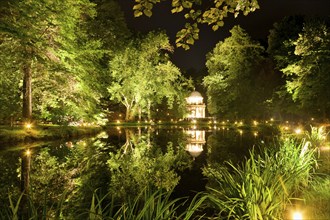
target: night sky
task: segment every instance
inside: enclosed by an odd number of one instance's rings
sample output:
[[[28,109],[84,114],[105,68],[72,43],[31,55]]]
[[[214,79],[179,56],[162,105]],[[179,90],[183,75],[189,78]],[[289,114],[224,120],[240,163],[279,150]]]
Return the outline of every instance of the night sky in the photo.
[[[224,20],[225,26],[214,32],[209,25],[201,25],[200,39],[187,51],[181,48],[176,48],[172,56],[172,61],[183,71],[202,71],[205,67],[205,57],[207,53],[213,49],[217,42],[229,36],[229,30],[235,25],[239,25],[247,31],[255,40],[259,40],[265,43],[267,42],[267,36],[275,21],[280,21],[284,16],[291,15],[307,15],[330,16],[330,0],[259,0],[260,9],[246,16],[240,15],[234,20],[232,15]],[[157,4],[153,10],[153,16],[149,18],[145,16],[134,18],[132,9],[134,0],[119,0],[124,11],[127,22],[130,29],[144,33],[153,30],[165,30],[170,38],[172,44],[174,45],[175,37],[176,32],[182,29],[186,21],[183,17],[184,13],[174,14],[170,14],[171,6],[169,0],[163,3]]]

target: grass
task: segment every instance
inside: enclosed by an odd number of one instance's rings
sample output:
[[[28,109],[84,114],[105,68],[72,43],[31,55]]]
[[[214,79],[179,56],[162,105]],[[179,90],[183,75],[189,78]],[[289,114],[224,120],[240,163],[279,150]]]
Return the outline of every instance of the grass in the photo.
[[[257,220],[272,219],[282,219],[287,207],[303,189],[309,185],[312,169],[316,166],[315,151],[311,146],[309,142],[302,142],[298,145],[293,139],[284,139],[277,151],[265,149],[264,155],[257,155],[254,150],[250,152],[250,157],[240,165],[236,166],[228,161],[227,166],[219,165],[207,167],[203,169],[204,174],[211,179],[213,179],[214,184],[208,188],[208,192],[205,196],[208,200],[210,204],[216,211],[217,218],[232,219],[253,219]]]
[[[306,219],[329,219],[330,215],[330,176],[328,175],[329,176],[325,176],[317,178],[316,178],[308,188],[303,192],[302,197],[304,199],[304,203],[302,205],[306,208],[304,208],[306,215]]]
[[[102,220],[117,220],[121,219],[134,220],[153,220],[176,219],[184,220],[193,219],[202,219],[203,216],[197,217],[194,215],[205,199],[199,197],[199,194],[193,199],[186,210],[180,213],[176,210],[187,202],[187,198],[181,198],[171,199],[171,191],[165,192],[158,190],[153,191],[146,187],[139,195],[133,198],[129,197],[122,203],[116,203],[113,196],[109,203],[104,202],[110,195],[109,194],[99,197],[96,192],[94,193],[91,201],[89,210],[78,210],[78,214],[74,215],[64,216],[63,213],[68,213],[73,212],[77,213],[76,210],[65,210],[63,204],[67,195],[63,196],[59,205],[54,205],[51,207],[35,207],[32,202],[32,198],[28,196],[29,203],[26,205],[27,211],[23,216],[19,208],[21,205],[23,193],[22,193],[15,203],[10,195],[9,198],[10,203],[8,207],[0,210],[0,216],[2,220],[16,219],[20,219],[20,218],[33,220],[42,219],[79,219]]]
[[[6,127],[4,126],[0,127],[0,143],[12,143],[27,142],[43,140],[51,140],[63,138],[73,138],[81,136],[90,135],[96,134],[101,131],[101,127],[82,127],[68,126],[46,125],[36,125],[28,129],[24,126],[10,127]]]

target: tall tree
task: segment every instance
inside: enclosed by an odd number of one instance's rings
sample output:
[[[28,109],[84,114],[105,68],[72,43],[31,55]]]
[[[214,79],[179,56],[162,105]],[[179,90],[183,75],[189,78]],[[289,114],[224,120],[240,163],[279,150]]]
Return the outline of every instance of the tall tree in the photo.
[[[208,69],[208,76],[205,77],[203,83],[207,90],[208,102],[208,111],[212,114],[218,116],[235,118],[240,117],[256,117],[262,115],[262,109],[259,103],[263,103],[268,99],[261,94],[268,94],[264,91],[273,89],[262,81],[269,78],[269,74],[266,70],[262,71],[261,64],[265,64],[263,56],[264,48],[258,43],[252,40],[244,30],[236,25],[231,31],[231,36],[218,43],[211,53],[207,54],[207,60],[206,65]]]
[[[330,115],[330,101],[329,103],[330,91],[329,87],[330,81],[330,76],[328,72],[330,65],[330,35],[329,33],[330,29],[328,24],[321,20],[317,19],[313,19],[305,22],[304,27],[297,40],[291,43],[295,48],[294,52],[298,59],[292,62],[284,68],[282,70],[286,76],[287,82],[286,87],[289,93],[292,94],[292,99],[299,104],[299,105],[306,113],[311,114],[318,115],[324,118],[328,118]]]
[[[3,56],[3,52],[0,55],[0,104],[1,102],[0,109],[0,123],[9,123],[9,120],[12,126],[14,122],[21,114],[21,102],[20,98],[21,94],[20,89],[21,80],[20,73],[14,65],[15,61],[11,60],[10,57]],[[3,51],[4,46],[5,42],[0,45],[0,50]]]
[[[176,98],[182,99],[184,91],[183,87],[190,84],[181,75],[179,69],[172,64],[165,52],[172,50],[167,36],[164,34],[149,33],[146,37],[133,41],[122,51],[118,52],[110,62],[110,73],[113,81],[108,89],[112,100],[123,104],[126,108],[126,120],[132,120],[137,115],[145,113],[150,117],[150,110],[152,105],[161,102],[163,98],[166,98],[170,108]]]
[[[273,27],[270,31],[270,33],[268,36],[268,45],[267,52],[274,61],[276,70],[278,75],[283,78],[282,82],[277,89],[278,91],[275,92],[271,101],[273,106],[273,110],[277,112],[281,117],[289,117],[291,118],[296,115],[301,115],[301,111],[297,107],[297,106],[293,101],[285,86],[286,82],[286,78],[281,70],[282,69],[299,59],[299,57],[294,53],[295,47],[292,43],[298,39],[299,34],[302,30],[305,19],[305,17],[298,15],[292,16],[284,17],[281,21],[274,23]]]
[[[224,20],[229,14],[233,14],[236,18],[240,13],[247,15],[252,12],[259,8],[258,1],[256,0],[216,0],[212,1],[192,0],[172,0],[172,13],[183,13],[185,18],[190,21],[186,23],[184,28],[177,33],[176,38],[176,43],[177,47],[181,47],[188,50],[190,46],[194,44],[195,40],[198,40],[199,36],[199,24],[205,24],[211,25],[214,31],[218,30],[218,28],[224,26]],[[134,0],[135,4],[133,8],[134,12],[134,16],[138,17],[144,14],[149,17],[152,16],[152,9],[154,5],[163,1],[171,1],[169,0]]]
[[[39,1],[25,1],[7,0],[1,6],[0,29],[3,51],[5,51],[4,56],[8,56],[15,64],[22,74],[23,82],[22,90],[23,102],[23,109],[22,114],[24,120],[31,121],[32,117],[32,76],[37,66],[43,65],[44,68],[53,63],[58,64],[62,62],[65,66],[67,62],[73,58],[73,52],[76,48],[74,43],[77,39],[76,33],[78,24],[83,14],[88,16],[93,14],[92,4],[87,0],[82,0],[74,1],[72,0],[61,2],[47,0]]]
[[[268,46],[267,51],[270,55],[276,62],[276,65],[279,70],[289,64],[288,63],[297,59],[297,54],[293,53],[294,49],[294,45],[290,42],[297,40],[299,36],[299,34],[302,30],[305,19],[303,16],[299,16],[289,16],[284,18],[279,22],[274,23],[273,27],[270,31],[270,33],[268,36]]]

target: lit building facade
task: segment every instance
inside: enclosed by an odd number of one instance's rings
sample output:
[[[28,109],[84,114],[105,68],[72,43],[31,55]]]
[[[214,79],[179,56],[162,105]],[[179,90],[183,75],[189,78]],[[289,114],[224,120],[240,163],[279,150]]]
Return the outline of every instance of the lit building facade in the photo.
[[[205,118],[205,109],[206,107],[203,101],[203,97],[202,96],[199,92],[195,91],[193,91],[187,99],[186,97],[187,104],[188,114],[187,118]]]

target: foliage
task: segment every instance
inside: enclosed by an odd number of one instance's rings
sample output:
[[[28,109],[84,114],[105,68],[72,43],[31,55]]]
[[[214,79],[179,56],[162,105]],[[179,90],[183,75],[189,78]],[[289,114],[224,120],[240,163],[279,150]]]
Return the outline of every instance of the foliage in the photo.
[[[258,43],[253,41],[243,29],[236,25],[231,31],[231,36],[218,43],[211,53],[207,54],[207,60],[206,65],[208,69],[208,75],[204,78],[203,85],[207,88],[208,104],[208,111],[213,115],[232,118],[245,117],[245,118],[262,116],[265,111],[265,101],[271,97],[275,85],[267,84],[264,83],[265,79],[276,82],[270,72],[263,70],[260,65],[267,66],[262,55],[264,48]]]
[[[229,14],[233,14],[235,18],[241,13],[246,15],[254,11],[259,8],[258,1],[256,0],[250,0],[246,1],[240,0],[239,1],[223,0],[207,1],[207,3],[200,0],[171,0],[172,8],[171,13],[183,13],[185,18],[190,21],[186,23],[184,28],[177,33],[176,38],[176,43],[177,47],[181,47],[185,49],[189,49],[199,37],[199,24],[206,24],[211,25],[213,30],[216,31],[220,27],[224,26],[224,20]],[[135,4],[133,8],[135,17],[138,17],[144,14],[149,17],[152,16],[152,10],[154,5],[165,0],[135,0]]]
[[[279,22],[274,23],[269,35],[268,36],[268,44],[267,53],[271,55],[271,56],[276,62],[276,66],[279,70],[283,68],[293,61],[297,60],[297,54],[293,53],[294,49],[294,45],[291,43],[297,40],[302,29],[305,18],[302,16],[289,16],[285,17]]]
[[[292,95],[292,99],[305,111],[314,114],[321,114],[321,117],[325,118],[329,116],[330,112],[330,106],[328,99],[330,92],[328,85],[329,85],[330,79],[328,72],[329,67],[330,48],[329,25],[321,20],[311,20],[305,22],[302,32],[299,33],[299,38],[291,44],[295,46],[294,54],[299,57],[284,68],[282,70],[286,76],[287,81],[286,86],[288,92]]]
[[[177,219],[177,213],[176,211],[181,204],[183,199],[170,199],[171,192],[162,192],[162,190],[151,191],[147,186],[139,194],[134,197],[129,198],[129,199],[121,204],[117,204],[113,201],[104,208],[102,206],[102,201],[105,197],[99,200],[98,195],[94,194],[91,206],[89,213],[90,219],[122,219],[120,218],[129,219]]]
[[[329,175],[327,175],[323,177],[315,178],[313,181],[305,191],[303,192],[302,197],[304,199],[305,203],[304,202],[306,216],[310,219],[327,219],[330,215],[329,205],[330,203],[330,194],[328,189],[330,188],[330,179]]]
[[[329,132],[326,131],[325,127],[321,126],[322,127],[315,127],[311,126],[311,130],[306,132],[305,133],[306,140],[310,142],[312,146],[312,147],[316,148],[320,148],[325,143],[326,139],[327,135],[328,137]]]
[[[110,74],[113,81],[108,88],[111,99],[122,104],[126,107],[126,120],[131,120],[137,115],[141,116],[142,113],[146,114],[150,120],[150,107],[160,102],[165,98],[170,109],[175,102],[182,103],[185,92],[184,88],[190,85],[181,75],[180,70],[169,61],[168,55],[163,52],[172,50],[166,35],[162,34],[149,33],[145,38],[133,41],[121,51],[118,52],[110,62]]]
[[[242,165],[236,167],[235,165],[229,162],[227,163],[228,167],[217,164],[203,168],[204,174],[213,182],[214,186],[210,187],[208,195],[206,195],[211,203],[218,211],[218,216],[227,216],[227,219],[233,218],[238,219],[280,219],[292,196],[296,195],[297,192],[301,192],[299,186],[307,186],[309,182],[310,174],[316,162],[315,157],[314,150],[310,148],[309,142],[303,142],[297,145],[292,139],[284,139],[278,150],[274,151],[265,149],[264,156],[256,155],[255,151],[251,151],[250,156]]]
[[[187,220],[192,218],[205,199],[198,197],[201,195],[197,194],[191,202],[186,210],[180,212],[177,210],[187,202],[186,198],[171,199],[172,191],[164,192],[160,190],[151,191],[149,188],[145,188],[140,194],[135,197],[130,198],[128,201],[120,204],[115,202],[113,196],[112,199],[109,203],[105,203],[106,198],[110,195],[99,197],[95,191],[90,202],[90,208],[88,211],[88,219],[94,220],[99,219],[119,219],[123,218],[128,219],[141,219],[145,220],[164,219],[180,219]],[[32,220],[41,218],[44,219],[52,218],[59,219],[67,219],[63,214],[65,210],[61,205],[49,208],[43,206],[43,212],[40,216],[36,212],[36,207],[34,203],[30,203],[27,217]],[[12,200],[12,196],[9,196],[10,205],[7,210],[5,209],[0,210],[0,215],[1,219],[19,219],[19,207],[21,203],[22,193],[17,201]],[[78,215],[70,217],[69,219],[78,219],[86,213],[78,211]],[[61,203],[64,203],[64,197],[61,197]],[[58,215],[51,215],[52,212]],[[31,201],[30,196],[29,199]]]
[[[0,66],[3,66],[0,69],[0,104],[1,102],[0,109],[0,122],[5,122],[9,119],[11,120],[11,124],[18,119],[21,114],[21,110],[20,89],[20,75],[17,70],[9,68],[7,62],[11,62],[5,58],[9,56],[5,57],[1,56],[0,61]],[[0,44],[0,48],[2,48],[4,44]]]
[[[68,1],[61,3],[46,0],[41,3],[26,1],[18,1],[8,0],[2,4],[0,9],[2,13],[0,29],[1,49],[7,52],[0,55],[7,61],[6,68],[1,68],[0,74],[7,75],[7,72],[15,73],[16,81],[20,78],[23,79],[22,83],[19,88],[22,92],[23,108],[23,118],[31,120],[32,114],[32,106],[35,101],[36,116],[40,116],[44,119],[52,120],[51,116],[57,117],[60,115],[63,117],[75,113],[81,117],[91,117],[91,113],[86,111],[95,110],[94,105],[98,96],[90,89],[90,85],[86,78],[94,68],[91,60],[98,56],[95,51],[99,45],[98,41],[93,41],[86,38],[86,30],[83,17],[90,17],[94,15],[93,5],[88,0],[72,1]],[[12,96],[17,92],[17,84],[14,80],[12,95]],[[86,109],[77,108],[79,104],[85,104]],[[12,106],[7,101],[6,106]],[[32,84],[36,86],[32,89]]]
[[[115,53],[117,49],[119,49],[124,46],[128,39],[132,37],[130,31],[127,26],[124,15],[117,1],[115,0],[105,1],[107,0],[91,0],[95,5],[96,14],[94,18],[89,20],[88,23],[89,36],[93,39],[100,41],[102,44],[102,48],[108,52],[104,56],[110,56]]]

